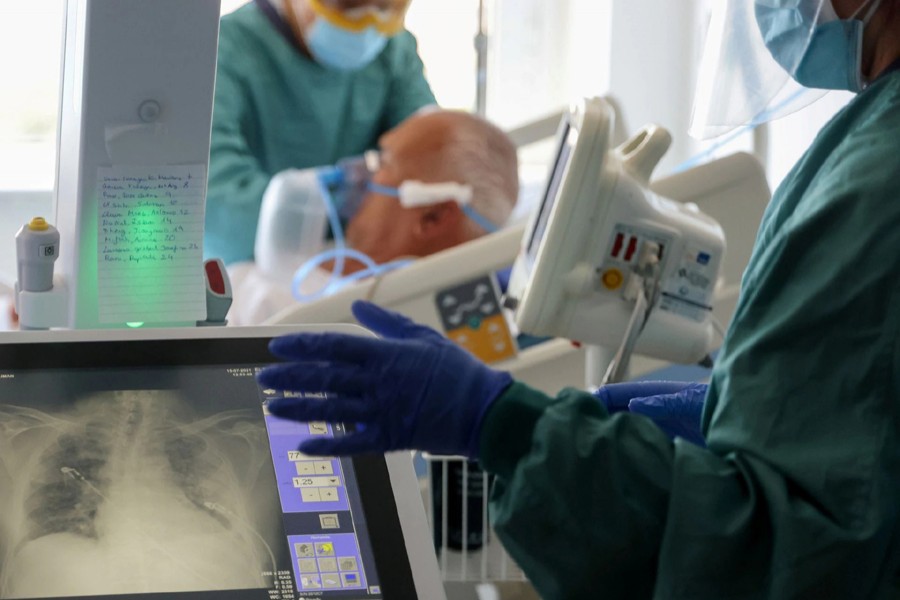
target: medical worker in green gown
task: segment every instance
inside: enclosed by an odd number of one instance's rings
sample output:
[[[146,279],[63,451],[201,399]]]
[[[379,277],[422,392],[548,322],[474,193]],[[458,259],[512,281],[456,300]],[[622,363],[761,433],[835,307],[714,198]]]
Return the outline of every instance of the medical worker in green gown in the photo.
[[[256,0],[221,19],[216,88],[211,147],[204,255],[224,259],[226,263],[252,259],[261,199],[272,177],[281,171],[334,164],[341,158],[358,155],[377,146],[378,137],[419,109],[435,102],[416,48],[415,38],[402,27],[410,0]]]
[[[357,432],[343,438],[303,442],[301,450],[310,454],[341,454],[413,448],[476,457],[496,478],[491,500],[492,522],[504,544],[544,598],[793,599],[899,598],[900,563],[900,0],[721,0],[710,39],[722,68],[711,99],[698,103],[703,128],[727,128],[733,117],[766,94],[771,102],[745,115],[745,122],[762,120],[798,98],[782,91],[785,75],[807,88],[856,90],[860,94],[828,124],[774,196],[759,230],[756,247],[743,279],[742,294],[708,387],[660,382],[603,387],[594,395],[571,389],[551,398],[483,365],[434,332],[365,302],[353,307],[359,321],[385,338],[380,340],[326,334],[289,336],[272,341],[271,350],[287,362],[267,369],[259,379],[269,387],[332,391],[329,401],[288,399],[272,403],[271,412],[287,418],[361,423]],[[740,84],[746,91],[743,103],[733,96]],[[731,94],[731,102],[716,100],[716,93]],[[768,60],[778,71],[761,68]]]

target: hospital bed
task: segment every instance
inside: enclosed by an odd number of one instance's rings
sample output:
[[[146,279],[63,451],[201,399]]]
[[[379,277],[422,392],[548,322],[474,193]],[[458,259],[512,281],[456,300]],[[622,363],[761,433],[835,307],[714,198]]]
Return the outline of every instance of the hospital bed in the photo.
[[[288,308],[266,322],[270,325],[355,322],[349,310],[355,300],[370,300],[440,330],[446,330],[436,300],[444,292],[492,276],[496,272],[512,265],[520,250],[525,225],[518,224],[469,243],[419,260],[407,267],[376,278],[360,282],[320,301]],[[720,223],[725,231],[728,247],[716,295],[715,314],[723,327],[727,327],[737,299],[741,275],[750,256],[757,226],[771,195],[764,171],[756,159],[746,153],[739,153],[654,182],[652,187],[659,194],[686,203],[694,203]],[[498,363],[496,367],[508,370],[517,378],[548,393],[556,393],[561,387],[586,383],[585,349],[569,340],[554,339],[519,351],[516,356]],[[659,361],[636,357],[632,364],[632,376],[641,376],[667,366]]]

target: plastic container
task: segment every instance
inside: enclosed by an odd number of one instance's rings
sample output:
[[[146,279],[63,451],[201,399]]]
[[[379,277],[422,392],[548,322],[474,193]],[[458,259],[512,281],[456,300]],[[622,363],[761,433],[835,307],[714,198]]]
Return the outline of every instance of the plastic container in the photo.
[[[322,251],[326,235],[327,215],[323,193],[318,176],[318,169],[283,171],[272,179],[263,196],[255,243],[255,261],[260,271],[274,278],[289,281],[298,268],[308,259]]]
[[[31,292],[45,292],[53,289],[53,282],[54,264],[58,257],[59,251],[60,235],[56,228],[51,225],[42,217],[36,217],[28,223],[21,227],[16,236],[17,266],[18,285],[20,290]]]

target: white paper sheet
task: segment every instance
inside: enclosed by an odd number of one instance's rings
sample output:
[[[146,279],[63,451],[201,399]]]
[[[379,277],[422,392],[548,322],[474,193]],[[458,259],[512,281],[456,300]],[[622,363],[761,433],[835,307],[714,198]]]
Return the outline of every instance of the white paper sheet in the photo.
[[[206,319],[205,286],[202,259],[206,174],[204,165],[182,166],[123,166],[98,168],[98,294],[100,323],[166,323]]]

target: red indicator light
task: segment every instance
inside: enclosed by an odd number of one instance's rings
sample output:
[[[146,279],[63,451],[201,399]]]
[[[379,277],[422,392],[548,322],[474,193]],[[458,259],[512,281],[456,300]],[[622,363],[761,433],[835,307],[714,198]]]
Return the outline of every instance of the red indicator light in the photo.
[[[221,272],[218,264],[214,261],[211,260],[206,262],[204,266],[209,286],[214,293],[222,295],[226,293],[223,274]]]
[[[637,237],[632,236],[629,241],[628,247],[625,254],[624,259],[627,263],[631,261],[637,249],[637,244],[638,240]]]
[[[623,247],[624,241],[624,236],[622,233],[618,233],[616,236],[613,248],[612,249],[611,256],[617,259]]]

